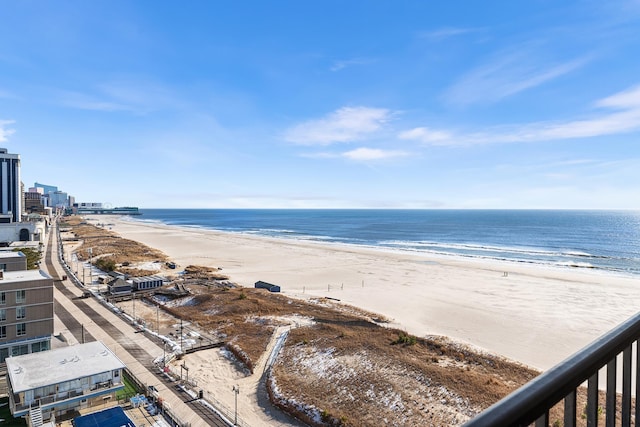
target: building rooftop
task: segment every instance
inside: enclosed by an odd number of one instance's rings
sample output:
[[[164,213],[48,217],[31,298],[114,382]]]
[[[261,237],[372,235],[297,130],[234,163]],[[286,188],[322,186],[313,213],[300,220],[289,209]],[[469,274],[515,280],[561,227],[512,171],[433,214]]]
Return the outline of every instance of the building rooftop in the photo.
[[[151,276],[143,276],[135,277],[130,279],[133,283],[137,283],[149,281],[162,280],[164,281],[164,277],[157,275],[153,275]]]
[[[17,282],[30,281],[44,279],[52,279],[47,273],[42,270],[22,270],[20,271],[11,271],[3,272],[2,278],[0,280],[0,284],[9,282],[13,283]]]
[[[37,388],[56,384],[113,370],[126,368],[125,366],[106,345],[99,341],[75,345],[53,350],[6,358],[7,373],[9,377],[13,393],[18,393]]]
[[[0,258],[6,259],[13,258],[24,258],[25,256],[22,252],[16,251],[10,250],[12,251],[0,251]]]

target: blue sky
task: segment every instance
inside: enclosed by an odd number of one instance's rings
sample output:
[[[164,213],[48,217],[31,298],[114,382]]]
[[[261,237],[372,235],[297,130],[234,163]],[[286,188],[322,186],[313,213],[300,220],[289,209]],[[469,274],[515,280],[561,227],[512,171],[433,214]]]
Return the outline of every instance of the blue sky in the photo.
[[[56,185],[79,201],[170,208],[564,208],[640,209],[640,0],[575,1],[314,1],[60,1],[2,2],[0,14],[0,145],[22,157],[22,180],[28,188],[36,181]]]

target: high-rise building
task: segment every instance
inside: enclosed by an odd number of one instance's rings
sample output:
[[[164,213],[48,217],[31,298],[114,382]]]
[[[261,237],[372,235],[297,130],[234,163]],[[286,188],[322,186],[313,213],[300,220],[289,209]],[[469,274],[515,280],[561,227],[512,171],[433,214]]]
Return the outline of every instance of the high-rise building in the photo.
[[[5,218],[5,222],[21,222],[22,206],[21,182],[20,177],[20,158],[18,154],[9,154],[7,148],[0,148],[0,212]]]
[[[43,190],[43,194],[53,193],[54,192],[58,191],[58,187],[39,183],[35,182],[34,185],[35,188],[42,188]]]
[[[63,207],[69,207],[68,202],[69,202],[68,198],[68,194],[66,192],[58,191],[54,191],[56,192],[49,193],[50,199],[50,206],[54,208]]]

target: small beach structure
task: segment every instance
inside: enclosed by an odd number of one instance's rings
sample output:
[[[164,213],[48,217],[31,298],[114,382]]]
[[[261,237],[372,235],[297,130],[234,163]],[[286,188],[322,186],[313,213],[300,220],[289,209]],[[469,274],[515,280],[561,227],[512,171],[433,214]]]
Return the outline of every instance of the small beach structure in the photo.
[[[160,276],[145,276],[132,278],[130,280],[132,284],[134,290],[139,291],[154,289],[163,286],[164,282],[164,278]]]
[[[126,281],[121,278],[117,278],[108,282],[107,286],[109,294],[114,295],[127,295],[132,293],[132,284]]]
[[[255,288],[266,289],[270,291],[271,292],[280,292],[281,290],[280,286],[261,281],[257,281],[255,284]]]

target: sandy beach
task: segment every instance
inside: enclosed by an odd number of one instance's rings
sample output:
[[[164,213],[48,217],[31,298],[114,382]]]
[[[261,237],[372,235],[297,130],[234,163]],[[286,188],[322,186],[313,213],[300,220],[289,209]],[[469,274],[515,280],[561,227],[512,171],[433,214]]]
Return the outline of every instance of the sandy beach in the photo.
[[[636,312],[640,306],[640,280],[594,272],[502,262],[384,251],[355,246],[285,240],[133,221],[121,218],[99,216],[91,219],[109,225],[110,229],[123,237],[141,242],[164,252],[182,268],[191,264],[222,268],[232,281],[251,288],[258,279],[280,285],[284,295],[300,298],[324,296],[380,314],[391,320],[393,325],[418,336],[442,335],[543,370],[556,364]]]

